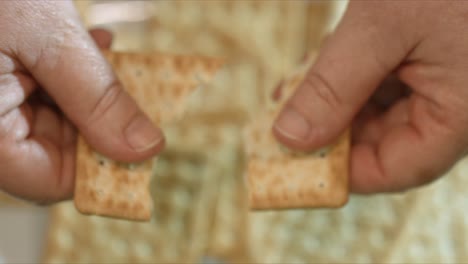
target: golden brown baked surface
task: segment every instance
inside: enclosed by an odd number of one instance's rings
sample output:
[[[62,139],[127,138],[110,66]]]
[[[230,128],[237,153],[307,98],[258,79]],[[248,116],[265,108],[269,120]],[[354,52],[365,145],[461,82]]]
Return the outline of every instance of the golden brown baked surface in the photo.
[[[186,99],[198,88],[209,82],[222,65],[222,60],[203,57],[192,56],[170,55],[155,53],[142,54],[104,51],[105,56],[112,66],[123,86],[155,124],[163,125],[176,120],[182,116]],[[78,141],[77,156],[77,166],[74,199],[76,209],[85,214],[93,214],[135,220],[149,220],[151,215],[152,201],[148,191],[153,164],[153,159],[137,164],[123,164],[109,159],[100,155],[87,145],[81,136]]]

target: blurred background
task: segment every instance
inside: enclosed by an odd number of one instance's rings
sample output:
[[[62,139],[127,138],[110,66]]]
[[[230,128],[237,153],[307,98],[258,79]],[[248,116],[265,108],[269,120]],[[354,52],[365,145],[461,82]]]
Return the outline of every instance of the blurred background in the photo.
[[[168,138],[168,144],[156,167],[151,186],[155,207],[153,218],[149,223],[137,223],[94,216],[81,216],[69,201],[46,208],[29,205],[0,193],[0,263],[182,263],[308,263],[312,262],[343,263],[455,263],[468,262],[468,213],[468,197],[464,194],[468,185],[468,162],[462,161],[444,178],[429,186],[398,195],[352,196],[348,205],[338,210],[299,210],[275,212],[249,212],[246,206],[241,167],[240,129],[258,109],[266,103],[276,84],[308,54],[314,54],[319,48],[324,36],[335,27],[346,6],[347,1],[251,1],[247,0],[125,1],[75,1],[86,26],[106,28],[114,33],[113,49],[131,51],[159,51],[183,54],[198,54],[223,57],[228,61],[226,69],[212,85],[213,89],[202,90],[191,102],[189,114],[180,124],[164,128]]]

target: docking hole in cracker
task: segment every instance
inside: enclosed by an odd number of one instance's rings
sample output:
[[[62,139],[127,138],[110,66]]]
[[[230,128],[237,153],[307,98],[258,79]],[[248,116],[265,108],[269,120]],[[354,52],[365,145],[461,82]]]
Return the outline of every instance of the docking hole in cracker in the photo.
[[[154,123],[159,126],[176,121],[182,117],[188,97],[198,88],[210,82],[223,64],[222,60],[204,57],[161,54],[157,53],[145,54],[102,51],[125,89]],[[153,169],[153,159],[138,163],[131,163],[127,164],[114,161],[95,152],[86,142],[83,137],[79,136],[77,149],[75,187],[74,200],[75,206],[82,214],[92,214],[110,217],[144,221],[150,219],[153,205],[149,189],[150,180]]]
[[[256,115],[253,121],[243,129],[244,148],[247,163],[245,177],[248,189],[250,208],[262,210],[275,209],[313,208],[327,208],[340,207],[348,201],[348,168],[350,131],[346,131],[336,142],[321,149],[309,152],[300,152],[290,150],[278,143],[272,134],[271,129],[274,121],[282,106],[300,84],[312,63],[310,59],[290,76],[284,80],[281,86],[281,98],[276,98],[269,103],[264,111]]]

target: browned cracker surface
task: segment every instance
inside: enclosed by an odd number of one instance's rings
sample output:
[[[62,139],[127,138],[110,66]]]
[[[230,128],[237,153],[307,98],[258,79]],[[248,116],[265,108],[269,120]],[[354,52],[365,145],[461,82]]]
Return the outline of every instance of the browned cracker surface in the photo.
[[[110,63],[119,79],[128,93],[132,96],[145,113],[150,117],[155,124],[162,125],[176,120],[183,114],[185,102],[189,95],[199,87],[210,81],[222,64],[222,60],[195,56],[182,56],[151,53],[153,54],[119,53],[105,51],[104,55]],[[149,160],[138,164],[123,164],[109,159],[98,154],[80,137],[78,142],[76,180],[74,201],[77,209],[84,214],[93,214],[135,220],[149,220],[151,215],[152,203],[148,188],[153,162]]]
[[[250,124],[244,129],[244,146],[247,157],[247,165],[246,174],[249,192],[249,198],[251,209],[276,209],[299,208],[332,207],[340,207],[348,201],[348,169],[349,147],[349,132],[344,133],[336,142],[319,150],[308,153],[297,153],[282,147],[272,135],[271,129],[276,116],[286,99],[302,81],[307,71],[307,67],[303,67],[287,78],[282,86],[283,97],[277,102],[272,102],[268,105],[263,113],[258,114]]]

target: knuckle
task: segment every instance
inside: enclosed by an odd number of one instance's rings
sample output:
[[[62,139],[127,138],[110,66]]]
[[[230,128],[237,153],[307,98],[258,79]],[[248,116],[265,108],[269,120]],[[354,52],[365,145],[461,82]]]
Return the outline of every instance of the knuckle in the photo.
[[[124,93],[119,84],[117,80],[116,80],[106,86],[106,87],[96,101],[90,112],[89,117],[86,123],[88,127],[95,123],[108,113],[119,100],[120,97],[124,95]]]
[[[34,85],[32,79],[28,78],[23,75],[17,73],[9,74],[0,75],[0,118],[6,115],[16,108],[20,106],[25,100],[28,95],[32,92]]]
[[[65,33],[58,30],[56,30],[46,35],[37,38],[37,43],[32,49],[21,45],[19,45],[19,53],[21,59],[29,69],[34,72],[40,70],[53,70],[58,64],[64,56],[65,51],[66,53]]]
[[[77,50],[90,49],[87,43],[86,32],[83,32],[78,21],[71,20],[73,21],[66,23],[59,19],[58,22],[55,18],[51,20],[56,23],[51,25],[52,21],[40,22],[44,28],[49,28],[47,34],[29,36],[27,40],[30,41],[31,38],[35,37],[35,45],[30,47],[23,43],[17,43],[17,47],[20,59],[25,63],[26,67],[32,71],[45,70],[54,70],[66,63],[71,54]]]

